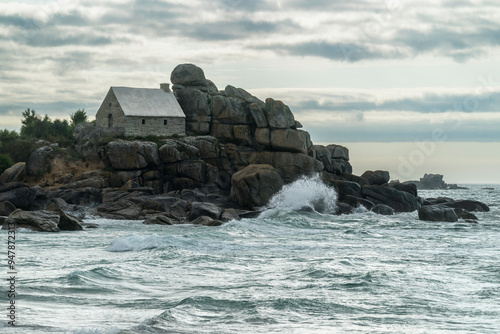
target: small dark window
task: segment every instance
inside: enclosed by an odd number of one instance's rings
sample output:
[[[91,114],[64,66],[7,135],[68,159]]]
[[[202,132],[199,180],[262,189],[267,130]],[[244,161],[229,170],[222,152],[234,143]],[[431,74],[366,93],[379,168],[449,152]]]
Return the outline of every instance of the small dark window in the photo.
[[[109,103],[109,107],[112,107],[112,103]]]
[[[142,124],[144,125],[146,120],[144,119],[142,119]]]
[[[167,125],[167,120],[164,120],[163,123],[165,125]]]

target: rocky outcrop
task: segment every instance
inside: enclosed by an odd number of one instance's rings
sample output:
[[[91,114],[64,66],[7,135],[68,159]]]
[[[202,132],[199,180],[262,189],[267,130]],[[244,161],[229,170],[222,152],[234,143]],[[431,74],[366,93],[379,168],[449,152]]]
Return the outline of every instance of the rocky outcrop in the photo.
[[[382,185],[388,183],[390,179],[390,175],[388,171],[385,171],[377,170],[375,171],[365,171],[361,176],[361,177],[365,182],[366,184],[371,185]]]
[[[384,215],[394,215],[395,213],[395,211],[390,207],[386,205],[382,204],[377,204],[370,210],[373,212],[377,214]]]
[[[438,205],[432,205],[424,206],[419,209],[418,214],[420,220],[430,221],[453,222],[458,221],[458,217],[453,209],[442,205],[436,204]]]
[[[44,232],[59,232],[59,228],[58,226],[60,218],[58,214],[53,212],[47,211],[25,211],[18,209],[9,215],[7,219],[4,223],[2,229],[8,229],[8,225],[14,226],[17,228],[24,228],[35,231]]]
[[[134,141],[125,141],[121,140],[119,141],[111,141],[106,147],[106,154],[112,167],[118,170],[129,170],[144,169],[148,167],[155,167],[159,165],[159,161],[158,148],[156,144],[152,142]]]
[[[49,156],[54,150],[49,146],[44,146],[35,150],[30,156],[27,165],[27,170],[29,175],[38,176],[43,175],[49,171],[50,167],[50,163]]]
[[[207,81],[204,74],[203,70],[195,65],[191,64],[180,64],[175,67],[171,74],[170,80],[174,84],[182,85],[187,86],[207,86]]]
[[[419,209],[420,205],[417,199],[412,195],[406,192],[382,186],[374,185],[366,185],[362,187],[362,193],[364,197],[368,200],[376,204],[382,204],[386,205],[390,207],[396,212],[411,212]]]
[[[2,183],[6,183],[15,182],[18,178],[24,171],[26,166],[26,162],[19,162],[4,171],[0,176],[0,184]]]
[[[251,209],[255,207],[259,207],[268,203],[269,199],[283,187],[284,183],[280,174],[276,169],[269,165],[256,164],[246,167],[241,171],[234,174],[231,180],[231,199],[239,204],[240,206]]]

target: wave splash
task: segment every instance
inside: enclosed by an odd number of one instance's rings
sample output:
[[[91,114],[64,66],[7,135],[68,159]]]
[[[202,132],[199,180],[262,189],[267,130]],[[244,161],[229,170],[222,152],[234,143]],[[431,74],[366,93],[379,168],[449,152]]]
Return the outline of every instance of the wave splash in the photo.
[[[337,208],[336,204],[337,198],[337,194],[334,188],[326,185],[321,179],[319,174],[312,176],[304,176],[290,184],[286,185],[276,194],[272,197],[267,205],[261,209],[265,210],[276,209],[290,211],[314,211],[325,214],[335,214]]]

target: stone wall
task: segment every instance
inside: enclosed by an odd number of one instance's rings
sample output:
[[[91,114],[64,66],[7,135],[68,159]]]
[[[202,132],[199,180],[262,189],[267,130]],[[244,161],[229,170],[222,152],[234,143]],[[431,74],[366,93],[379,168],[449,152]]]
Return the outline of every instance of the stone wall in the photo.
[[[125,136],[142,136],[144,137],[150,135],[161,136],[184,135],[185,131],[185,119],[181,117],[151,117],[131,116],[127,116],[125,119]]]
[[[109,115],[112,115],[112,127],[125,127],[125,121],[124,114],[119,104],[115,95],[111,89],[110,89],[96,115],[96,125],[102,127],[106,128],[110,127],[109,120]]]

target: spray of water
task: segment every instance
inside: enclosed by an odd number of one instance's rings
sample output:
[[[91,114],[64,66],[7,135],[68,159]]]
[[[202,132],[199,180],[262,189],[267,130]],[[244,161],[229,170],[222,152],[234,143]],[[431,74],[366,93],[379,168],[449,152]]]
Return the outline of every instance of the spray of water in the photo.
[[[337,192],[332,188],[323,183],[319,175],[318,174],[311,177],[304,176],[290,184],[286,185],[276,194],[272,197],[267,205],[263,208],[264,210],[277,209],[288,211],[314,211],[327,214],[334,214],[336,210]]]

